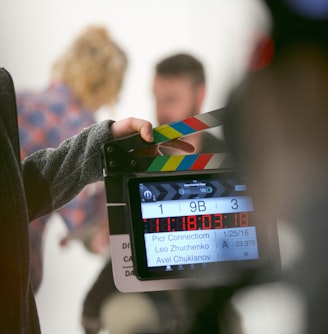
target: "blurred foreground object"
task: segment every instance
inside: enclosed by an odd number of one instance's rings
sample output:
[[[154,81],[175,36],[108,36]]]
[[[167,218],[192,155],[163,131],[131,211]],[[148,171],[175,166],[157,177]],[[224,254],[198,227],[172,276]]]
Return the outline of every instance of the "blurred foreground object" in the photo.
[[[285,272],[285,279],[291,282],[303,292],[306,303],[306,333],[328,333],[328,321],[326,314],[328,303],[328,266],[323,258],[328,252],[328,211],[327,207],[328,183],[327,173],[328,167],[328,133],[326,126],[328,119],[328,98],[326,93],[328,86],[328,15],[316,16],[304,9],[311,4],[315,6],[324,6],[323,2],[301,1],[266,1],[272,13],[273,23],[272,37],[274,45],[274,55],[270,64],[260,71],[249,74],[239,88],[232,93],[226,116],[225,134],[228,145],[232,150],[241,172],[249,177],[250,190],[258,207],[263,211],[274,215],[289,222],[300,235],[303,246],[303,251],[296,264]]]

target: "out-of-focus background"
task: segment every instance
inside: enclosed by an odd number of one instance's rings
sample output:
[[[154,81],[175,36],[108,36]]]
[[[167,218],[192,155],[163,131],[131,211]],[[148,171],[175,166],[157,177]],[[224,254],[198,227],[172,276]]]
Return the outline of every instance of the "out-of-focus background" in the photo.
[[[107,27],[112,36],[124,49],[128,55],[129,63],[119,103],[113,108],[100,111],[100,117],[107,116],[116,119],[132,116],[155,120],[151,87],[154,65],[160,59],[175,52],[189,52],[198,57],[205,64],[207,79],[207,94],[203,111],[207,111],[224,106],[229,93],[233,86],[237,84],[245,72],[254,40],[258,33],[268,28],[268,19],[261,2],[256,0],[232,0],[228,1],[206,0],[72,0],[68,1],[40,0],[2,0],[0,12],[1,29],[0,34],[0,66],[7,68],[12,75],[17,89],[41,89],[48,84],[50,76],[50,68],[53,62],[80,31],[88,24],[101,24]],[[44,247],[44,280],[36,297],[43,332],[49,334],[78,334],[83,332],[80,325],[81,303],[87,290],[96,277],[103,264],[104,259],[99,256],[88,253],[79,242],[72,242],[68,248],[59,248],[59,239],[65,235],[65,226],[58,216],[54,216],[48,224]],[[302,307],[298,295],[287,287],[271,284],[236,296],[234,300],[236,306],[242,314],[245,333],[273,333],[300,334],[302,325],[300,318]]]
[[[240,0],[223,1],[205,0],[201,2],[194,0],[169,0],[165,1],[155,0],[73,0],[66,2],[33,0],[25,1],[14,0],[10,1],[2,1],[0,17],[2,27],[0,33],[1,51],[0,58],[1,66],[5,66],[12,74],[17,88],[42,88],[48,83],[50,66],[76,36],[87,24],[99,23],[107,27],[113,37],[125,50],[129,59],[129,66],[119,104],[115,108],[115,119],[133,115],[154,120],[151,91],[151,82],[154,64],[163,57],[172,53],[181,51],[190,52],[205,63],[208,83],[208,92],[204,110],[210,110],[224,105],[228,93],[233,85],[237,82],[244,70],[252,43],[254,32],[265,27],[267,22],[259,1],[253,0],[244,1]]]

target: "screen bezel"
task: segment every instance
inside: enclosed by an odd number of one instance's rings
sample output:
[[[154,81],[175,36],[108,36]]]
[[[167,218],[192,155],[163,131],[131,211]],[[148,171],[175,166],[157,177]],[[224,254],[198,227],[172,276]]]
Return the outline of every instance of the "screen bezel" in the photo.
[[[141,207],[141,202],[139,188],[139,183],[165,182],[186,180],[187,181],[196,179],[203,180],[216,179],[214,180],[230,179],[237,180],[238,183],[246,183],[238,177],[230,170],[226,171],[214,172],[199,172],[150,176],[145,176],[130,178],[127,183],[129,199],[131,228],[131,240],[135,274],[140,280],[163,279],[194,277],[201,277],[233,270],[255,269],[267,262],[270,250],[266,249],[268,245],[268,234],[265,230],[266,224],[255,223],[256,231],[259,259],[252,260],[215,262],[204,264],[196,264],[191,270],[190,265],[182,270],[165,271],[166,266],[152,267],[147,267],[147,258],[143,225],[139,223],[142,218]],[[273,221],[268,216],[267,218],[271,222]],[[254,214],[257,211],[253,210]]]

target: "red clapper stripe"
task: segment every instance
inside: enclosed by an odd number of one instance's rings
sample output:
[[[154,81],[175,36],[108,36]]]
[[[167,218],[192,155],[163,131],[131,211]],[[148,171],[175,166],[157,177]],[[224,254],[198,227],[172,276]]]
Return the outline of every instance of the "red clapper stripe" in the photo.
[[[200,170],[204,169],[204,168],[207,164],[213,155],[214,154],[200,154],[196,161],[194,163],[191,167],[190,170]]]
[[[209,128],[209,126],[199,120],[195,117],[192,117],[185,119],[183,122],[192,128],[197,131],[203,130]]]

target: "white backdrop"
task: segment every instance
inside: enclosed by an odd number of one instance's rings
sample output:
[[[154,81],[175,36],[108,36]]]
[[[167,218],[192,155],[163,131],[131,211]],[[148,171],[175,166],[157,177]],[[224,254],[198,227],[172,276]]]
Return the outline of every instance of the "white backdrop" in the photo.
[[[259,0],[142,0],[71,0],[65,1],[45,0],[1,0],[0,17],[1,26],[0,37],[0,66],[4,66],[12,73],[17,89],[26,88],[42,88],[48,83],[50,66],[56,58],[80,31],[85,25],[95,23],[104,24],[110,31],[113,37],[127,52],[129,59],[129,66],[120,101],[111,117],[118,118],[129,116],[146,117],[153,122],[153,102],[151,94],[151,83],[154,64],[162,57],[173,52],[184,51],[191,52],[205,63],[208,81],[208,92],[203,111],[207,111],[224,106],[227,94],[242,74],[249,55],[253,33],[266,26],[266,16]]]

